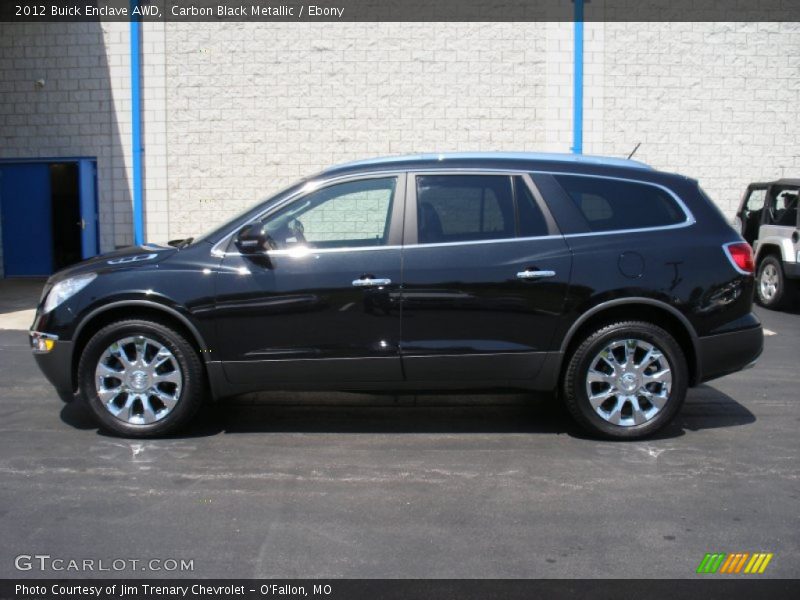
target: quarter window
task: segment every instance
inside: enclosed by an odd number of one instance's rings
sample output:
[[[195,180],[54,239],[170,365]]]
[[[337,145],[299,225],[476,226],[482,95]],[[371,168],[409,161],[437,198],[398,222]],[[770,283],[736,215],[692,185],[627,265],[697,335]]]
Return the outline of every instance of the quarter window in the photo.
[[[380,246],[387,244],[390,216],[397,178],[381,178],[348,182],[329,186],[305,196],[264,220],[273,248],[280,249],[303,245],[315,248],[326,248]]]
[[[656,227],[674,225],[682,222],[687,218],[672,196],[662,189],[645,183],[581,176],[555,175],[556,179],[582,214],[592,231],[608,231]]]
[[[515,220],[511,178],[507,176],[479,175],[433,175],[429,176],[416,176],[418,240],[420,244],[498,239],[513,237],[515,233]]]

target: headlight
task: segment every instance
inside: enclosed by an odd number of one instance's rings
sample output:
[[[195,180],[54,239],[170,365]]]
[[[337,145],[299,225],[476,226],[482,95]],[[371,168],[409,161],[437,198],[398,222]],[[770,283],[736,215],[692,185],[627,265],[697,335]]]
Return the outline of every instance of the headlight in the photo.
[[[54,285],[50,291],[45,301],[43,312],[48,313],[87,286],[96,277],[96,273],[87,273],[89,274],[78,275],[61,281]]]

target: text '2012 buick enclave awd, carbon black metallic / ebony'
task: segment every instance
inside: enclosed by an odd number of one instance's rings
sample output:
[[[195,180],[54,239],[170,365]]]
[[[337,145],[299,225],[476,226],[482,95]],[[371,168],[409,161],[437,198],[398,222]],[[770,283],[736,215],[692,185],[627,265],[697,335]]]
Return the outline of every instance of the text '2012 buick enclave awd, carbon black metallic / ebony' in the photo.
[[[340,165],[300,182],[200,238],[124,249],[58,272],[46,284],[31,332],[31,343],[41,369],[64,397],[81,396],[105,429],[131,437],[162,435],[185,425],[203,402],[259,390],[425,391],[515,389],[548,391],[562,397],[576,421],[593,433],[612,438],[638,438],[655,432],[677,415],[689,387],[752,365],[763,348],[762,327],[751,310],[754,284],[752,251],[692,179],[657,171],[634,161],[558,155],[488,153],[397,157]]]

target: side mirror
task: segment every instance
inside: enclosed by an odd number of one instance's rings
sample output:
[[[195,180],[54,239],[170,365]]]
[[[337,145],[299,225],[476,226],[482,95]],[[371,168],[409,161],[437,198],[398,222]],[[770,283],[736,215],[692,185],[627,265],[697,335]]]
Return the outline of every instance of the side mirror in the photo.
[[[268,248],[268,243],[269,237],[265,229],[265,225],[257,223],[244,226],[237,234],[235,238],[234,243],[240,253],[244,255],[248,255],[263,254]]]

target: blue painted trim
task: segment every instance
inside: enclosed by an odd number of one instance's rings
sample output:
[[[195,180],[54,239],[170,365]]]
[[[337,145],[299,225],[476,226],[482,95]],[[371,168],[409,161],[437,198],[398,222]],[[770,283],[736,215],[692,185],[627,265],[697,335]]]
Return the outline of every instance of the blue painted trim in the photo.
[[[132,170],[134,243],[139,245],[144,243],[144,233],[142,195],[142,167],[141,163],[142,155],[141,124],[141,21],[139,16],[133,17],[133,9],[139,4],[139,0],[131,0],[130,41],[131,85],[132,137]]]
[[[574,0],[574,66],[573,73],[574,77],[573,84],[573,144],[571,149],[574,154],[583,154],[583,99],[584,91],[583,87],[584,81],[584,0]]]

